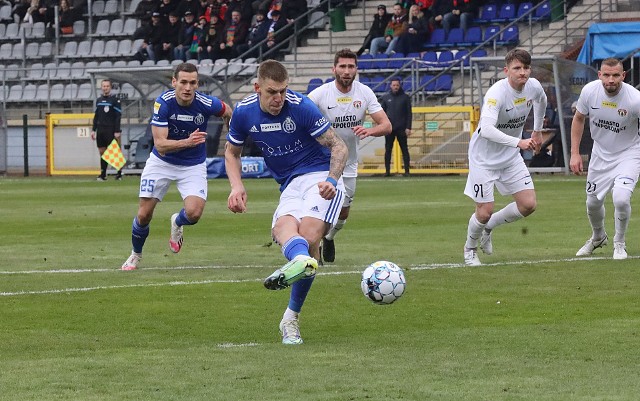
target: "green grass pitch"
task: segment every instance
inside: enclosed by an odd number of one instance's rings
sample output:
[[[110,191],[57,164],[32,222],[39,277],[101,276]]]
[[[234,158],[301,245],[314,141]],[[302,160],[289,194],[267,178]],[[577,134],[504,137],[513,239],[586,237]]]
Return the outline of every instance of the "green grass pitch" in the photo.
[[[236,216],[225,208],[230,186],[226,180],[210,180],[208,206],[200,223],[186,229],[182,253],[175,255],[168,250],[169,217],[182,206],[175,187],[156,210],[140,270],[129,273],[118,270],[130,251],[131,221],[137,209],[138,176],[103,183],[77,178],[0,179],[0,400],[340,400],[442,400],[446,401],[507,400],[636,400],[640,391],[640,294],[638,201],[636,196],[627,238],[628,261],[613,261],[611,244],[585,260],[573,257],[590,234],[584,204],[584,177],[535,176],[539,209],[530,217],[494,231],[494,256],[479,255],[484,265],[473,269],[462,266],[462,249],[473,204],[462,194],[465,177],[419,177],[386,179],[361,177],[349,222],[336,239],[337,261],[321,268],[300,318],[304,345],[290,348],[281,344],[277,328],[290,291],[266,291],[260,281],[285,262],[277,245],[271,243],[269,223],[278,198],[277,184],[272,179],[248,180],[248,213]],[[389,259],[404,268],[408,287],[400,301],[388,306],[373,305],[360,292],[360,274],[370,262]],[[613,208],[607,199],[607,232],[613,237]],[[511,200],[498,197],[498,208]]]

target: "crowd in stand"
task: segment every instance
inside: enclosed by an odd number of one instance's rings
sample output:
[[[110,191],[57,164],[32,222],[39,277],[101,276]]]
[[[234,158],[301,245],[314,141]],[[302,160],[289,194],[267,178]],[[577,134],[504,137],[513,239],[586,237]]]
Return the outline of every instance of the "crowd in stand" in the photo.
[[[480,6],[488,2],[480,0],[417,0],[410,2],[405,1],[394,4],[392,13],[388,13],[385,5],[379,5],[373,22],[362,46],[357,54],[367,53],[376,54],[384,52],[389,55],[399,52],[403,54],[423,51],[423,44],[429,39],[430,33],[439,28],[443,29],[447,37],[452,28],[461,28],[464,33],[473,25],[474,21],[478,16]],[[512,0],[509,2],[517,5],[520,0]]]

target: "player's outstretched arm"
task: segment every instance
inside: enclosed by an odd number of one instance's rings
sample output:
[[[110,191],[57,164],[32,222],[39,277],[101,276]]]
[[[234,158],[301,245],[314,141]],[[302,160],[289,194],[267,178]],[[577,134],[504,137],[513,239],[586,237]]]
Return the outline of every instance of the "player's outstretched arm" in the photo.
[[[319,185],[320,195],[325,199],[332,199],[336,194],[335,182],[339,180],[342,175],[348,156],[348,149],[344,141],[337,135],[333,129],[329,128],[324,134],[320,135],[317,139],[320,144],[327,147],[331,150],[330,168],[328,178],[334,181],[324,181],[318,184]]]
[[[246,191],[242,182],[241,175],[241,157],[242,147],[236,146],[228,142],[225,145],[225,168],[231,187],[231,191],[228,200],[228,206],[229,210],[235,213],[242,213],[246,211],[246,206],[247,198]]]

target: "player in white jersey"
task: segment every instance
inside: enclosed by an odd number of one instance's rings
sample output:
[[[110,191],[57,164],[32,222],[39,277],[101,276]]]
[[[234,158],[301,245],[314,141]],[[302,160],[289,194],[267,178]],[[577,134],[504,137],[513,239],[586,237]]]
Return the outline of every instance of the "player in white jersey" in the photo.
[[[594,143],[588,169],[586,188],[586,206],[588,218],[592,229],[592,235],[575,255],[580,256],[590,256],[594,250],[606,244],[608,239],[605,229],[605,214],[604,199],[610,190],[613,197],[615,229],[613,259],[627,259],[625,236],[631,212],[631,197],[640,173],[640,143],[638,118],[640,118],[640,92],[630,85],[623,82],[625,74],[622,64],[617,58],[604,59],[598,74],[599,79],[591,82],[584,86],[578,100],[571,128],[571,151],[570,168],[577,176],[583,172],[583,165],[579,150],[584,128],[585,116],[590,115],[590,130]]]
[[[349,150],[347,164],[343,173],[343,177],[346,193],[346,197],[337,222],[322,240],[322,258],[328,262],[335,262],[335,251],[334,238],[338,231],[342,229],[349,215],[350,207],[355,195],[358,163],[358,148],[359,140],[371,136],[377,137],[386,135],[391,132],[391,124],[387,116],[372,90],[368,87],[355,80],[357,73],[357,55],[349,49],[342,49],[335,54],[332,72],[336,79],[319,87],[312,91],[308,96],[317,106],[346,144]],[[364,128],[363,123],[367,111],[377,125],[370,128]]]
[[[151,123],[154,145],[150,156],[141,175],[139,191],[139,208],[132,224],[132,253],[120,268],[124,270],[136,270],[142,257],[142,250],[150,230],[150,225],[156,205],[161,202],[168,190],[171,183],[175,181],[184,202],[184,208],[171,216],[171,233],[168,245],[173,253],[179,252],[182,246],[184,226],[196,224],[203,213],[207,197],[206,150],[207,124],[210,116],[222,117],[228,124],[232,111],[231,107],[217,98],[197,92],[198,84],[198,72],[196,67],[188,62],[177,65],[172,80],[173,89],[164,93],[156,99]]]
[[[530,77],[531,69],[531,57],[527,51],[515,48],[505,55],[504,79],[498,81],[488,90],[484,98],[479,125],[471,139],[469,147],[469,173],[464,193],[476,202],[475,213],[470,217],[464,252],[465,265],[477,266],[481,264],[477,254],[478,242],[484,253],[489,254],[493,252],[491,233],[497,226],[516,221],[533,213],[536,208],[536,197],[532,179],[519,150],[538,150],[542,141],[542,128],[547,99],[540,82]],[[502,195],[512,195],[514,201],[494,214],[494,185]],[[534,113],[532,138],[522,139],[522,130],[532,108]]]

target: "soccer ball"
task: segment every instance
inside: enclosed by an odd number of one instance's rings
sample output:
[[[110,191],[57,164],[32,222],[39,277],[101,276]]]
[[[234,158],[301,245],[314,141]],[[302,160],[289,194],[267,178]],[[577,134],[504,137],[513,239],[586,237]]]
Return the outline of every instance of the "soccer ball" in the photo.
[[[387,261],[378,261],[369,265],[362,274],[361,288],[364,295],[373,302],[377,304],[390,304],[400,298],[404,292],[406,287],[406,282],[403,270],[394,263]]]

